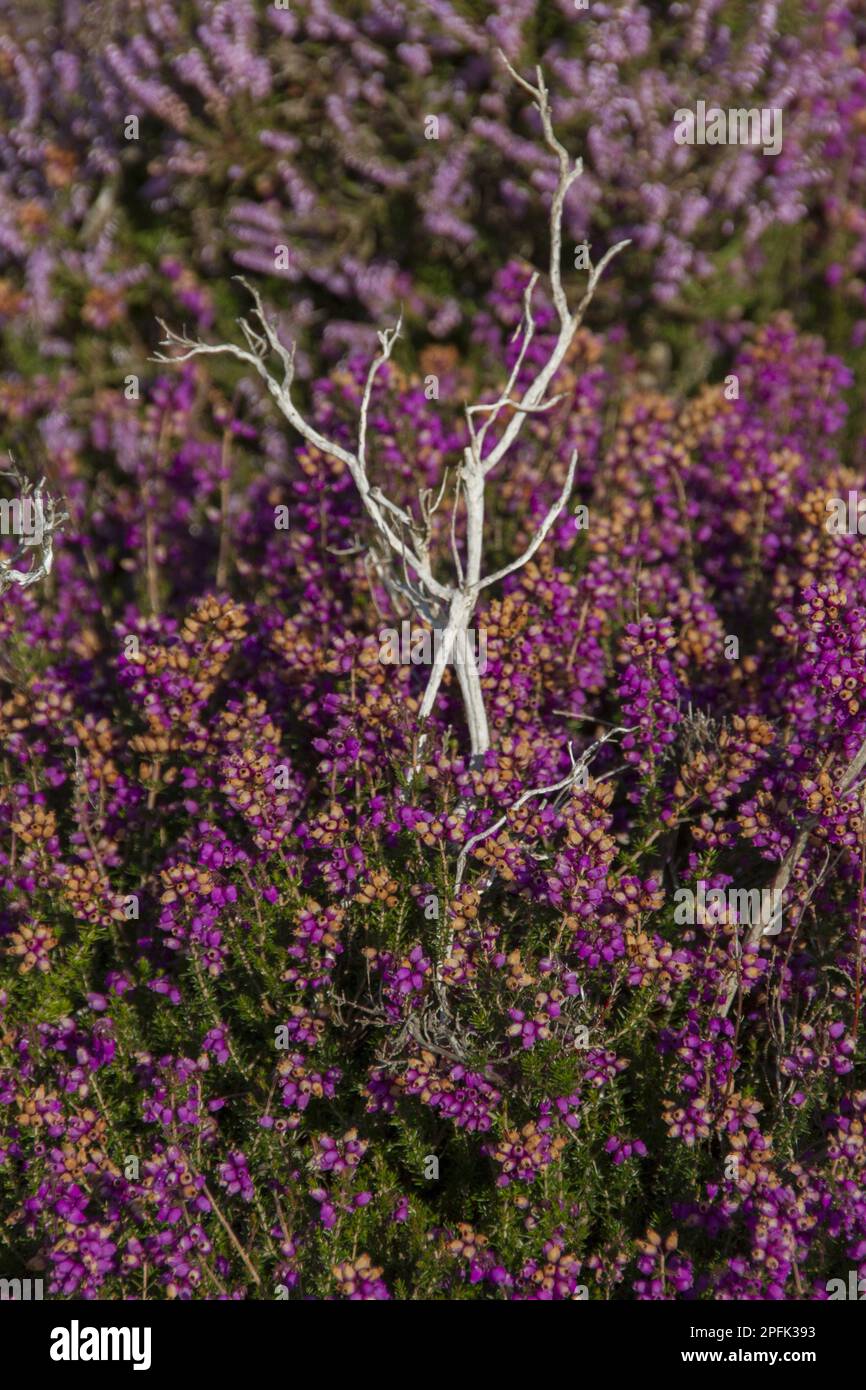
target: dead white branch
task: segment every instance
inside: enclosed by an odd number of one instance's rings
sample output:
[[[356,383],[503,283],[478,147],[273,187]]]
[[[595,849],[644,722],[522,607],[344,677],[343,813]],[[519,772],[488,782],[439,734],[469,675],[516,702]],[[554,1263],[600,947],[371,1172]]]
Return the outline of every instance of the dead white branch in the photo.
[[[578,782],[584,770],[588,768],[599,749],[618,735],[633,732],[636,726],[629,728],[617,726],[611,729],[584,751],[578,759],[574,758],[570,742],[568,748],[571,765],[571,771],[556,783],[526,790],[513,802],[498,820],[469,838],[464,844],[457,861],[453,895],[456,899],[460,891],[468,857],[474,847],[496,833],[506,825],[509,817],[518,811],[532,799],[557,795],[569,790]]]
[[[590,272],[582,298],[572,313],[562,282],[561,267],[564,204],[569,190],[582,173],[582,161],[573,162],[554,131],[547,88],[539,68],[535,86],[518,75],[500,53],[514,80],[531,95],[540,117],[545,144],[556,157],[559,172],[549,214],[549,279],[559,327],[548,355],[521,394],[518,385],[536,329],[532,301],[539,274],[533,273],[525,290],[521,322],[516,333],[522,341],[504,389],[495,401],[466,407],[469,441],[455,475],[447,552],[453,577],[445,583],[434,572],[430,557],[434,513],[446,492],[447,472],[434,504],[432,488],[419,494],[421,522],[369,480],[368,423],[374,384],[382,366],[390,360],[402,323],[379,334],[380,350],[369,367],[360,406],[357,445],[352,451],[321,433],[299,410],[291,398],[295,349],[282,343],[275,322],[269,319],[257,291],[239,277],[254,302],[251,318],[238,320],[245,347],[234,343],[209,344],[174,332],[161,322],[164,335],[157,361],[180,362],[204,355],[229,355],[251,367],[262,379],[284,417],[305,441],[347,467],[376,534],[374,567],[391,595],[405,601],[436,630],[435,654],[419,711],[420,734],[417,745],[415,772],[426,740],[423,727],[432,713],[447,665],[454,664],[465,711],[475,766],[491,744],[481,679],[467,636],[481,591],[525,566],[543,543],[567,504],[573,486],[577,457],[573,454],[561,493],[519,558],[486,576],[482,573],[486,487],[489,474],[512,450],[528,417],[552,410],[563,397],[547,395],[548,387],[563,364],[605,267],[629,242],[618,242]],[[462,555],[458,541],[457,518],[461,508],[465,523]],[[280,365],[276,375],[269,365],[276,356]],[[475,415],[483,418],[476,430]]]
[[[12,556],[0,557],[0,596],[13,587],[28,588],[48,576],[53,568],[53,547],[54,535],[68,518],[68,514],[57,507],[53,498],[45,492],[46,481],[44,477],[34,486],[18,467],[10,455],[11,468],[0,473],[0,477],[13,478],[18,488],[18,498],[0,500],[0,534],[18,536],[18,543]],[[28,568],[19,568],[20,563],[27,558],[31,561]]]

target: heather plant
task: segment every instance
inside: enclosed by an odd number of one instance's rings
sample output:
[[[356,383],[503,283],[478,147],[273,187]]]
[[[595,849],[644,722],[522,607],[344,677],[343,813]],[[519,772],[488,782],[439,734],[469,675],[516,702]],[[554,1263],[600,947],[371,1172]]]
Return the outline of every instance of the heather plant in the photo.
[[[653,6],[622,0],[579,8],[570,0],[540,6],[521,0],[491,6],[457,1],[331,4],[328,0],[62,5],[26,15],[9,0],[0,7],[4,126],[1,132],[0,307],[11,360],[32,371],[34,325],[42,361],[84,356],[78,367],[104,381],[131,352],[132,329],[147,342],[153,296],[206,329],[216,319],[225,335],[237,310],[225,288],[231,271],[261,275],[300,344],[299,376],[315,372],[317,356],[376,346],[369,325],[394,319],[401,300],[409,323],[434,343],[465,333],[500,261],[502,240],[528,261],[542,255],[548,228],[537,197],[556,188],[557,156],[540,148],[537,114],[494,57],[543,66],[551,86],[553,119],[568,148],[583,152],[585,177],[564,211],[568,243],[592,243],[594,261],[622,239],[634,243],[626,274],[627,300],[643,344],[662,339],[693,386],[696,339],[703,357],[718,347],[712,334],[784,307],[791,277],[802,283],[804,314],[846,352],[864,343],[866,99],[860,7],[821,0],[762,0]],[[700,106],[723,111],[778,111],[784,123],[781,150],[771,159],[755,144],[677,143],[678,114]],[[623,300],[601,296],[598,310],[613,322]],[[97,331],[72,345],[80,321]]]
[[[7,492],[53,498],[52,523],[28,571],[17,533],[0,537],[0,616],[0,1278],[42,1278],[52,1299],[829,1300],[866,1279],[863,1027],[866,565],[859,526],[830,524],[864,485],[849,426],[853,370],[787,311],[741,323],[687,392],[662,371],[632,320],[635,245],[607,265],[605,285],[624,322],[580,322],[604,258],[573,259],[570,223],[582,184],[554,63],[529,82],[528,8],[497,12],[495,36],[536,111],[561,177],[543,217],[554,254],[502,254],[452,342],[430,345],[407,309],[401,339],[351,290],[354,313],[384,333],[378,354],[354,348],[335,363],[313,353],[293,395],[291,350],[271,307],[291,304],[291,288],[259,281],[241,340],[221,332],[231,304],[221,284],[138,248],[146,272],[113,285],[130,356],[113,358],[98,298],[60,311],[51,367],[19,357],[0,385],[1,435],[22,462]],[[320,26],[296,44],[301,64],[342,24],[340,59],[377,72],[376,50],[416,42],[404,10],[298,5],[267,20]],[[157,75],[193,10],[70,11],[66,24],[102,62],[104,26],[130,26],[106,61],[131,86],[132,61]],[[269,93],[247,9],[203,11],[200,41],[222,66],[211,97],[259,112]],[[381,660],[381,629],[448,630],[447,602],[466,599],[470,547],[477,553],[471,622],[486,635],[485,664],[426,663]],[[159,363],[149,286],[169,277],[193,327]],[[485,74],[477,12],[435,5],[436,32]],[[116,187],[88,274],[126,274],[110,207],[137,208],[134,180]],[[11,63],[37,127],[39,47],[22,25]],[[478,527],[454,488],[471,486],[499,450]],[[593,43],[612,46],[627,8],[597,6]],[[73,102],[77,70],[60,51],[50,102]],[[185,139],[182,109],[136,76],[141,105],[170,112]],[[712,6],[670,16],[693,26],[695,75]],[[159,195],[190,176],[178,146]],[[557,10],[544,41],[585,19]],[[137,113],[90,103],[88,121]],[[782,910],[751,914],[755,893]]]
[[[594,519],[585,535],[562,521],[544,548],[488,600],[490,749],[471,766],[452,673],[445,670],[419,772],[407,777],[425,672],[381,665],[357,536],[363,504],[339,460],[304,443],[229,494],[227,588],[214,584],[223,544],[219,499],[228,446],[263,444],[270,418],[199,405],[206,377],[155,378],[139,420],[138,468],[151,473],[154,435],[173,486],[121,488],[91,500],[64,478],[70,513],[47,584],[7,594],[4,624],[4,1127],[2,1180],[10,1217],[3,1268],[44,1270],[52,1293],[90,1297],[817,1297],[862,1260],[862,1095],[854,1063],[860,1027],[863,845],[859,794],[833,776],[861,747],[855,651],[832,644],[841,609],[864,601],[857,538],[827,531],[823,498],[851,477],[832,443],[844,420],[845,369],[783,322],[760,332],[735,364],[746,391],[730,402],[719,385],[684,403],[632,387],[601,340],[582,332],[554,384],[564,399],[531,422],[496,514],[504,531],[531,526],[544,471],[567,469],[576,430],[584,467],[577,489]],[[464,425],[457,399],[434,404],[390,361],[376,379],[376,465],[397,480],[409,467],[388,422],[413,417],[433,467]],[[789,863],[782,932],[753,944],[726,912],[678,925],[674,886],[765,887]],[[316,388],[318,428],[354,418],[369,366],[361,360]],[[744,537],[744,495],[764,514],[769,544],[741,547],[743,571],[728,573],[733,536]],[[93,413],[93,440],[110,441],[125,403],[108,399]],[[617,421],[598,438],[581,400]],[[741,632],[740,659],[725,657],[726,634]],[[507,322],[524,295],[492,307]],[[278,507],[289,507],[291,530],[274,528]],[[763,630],[744,619],[766,607]]]

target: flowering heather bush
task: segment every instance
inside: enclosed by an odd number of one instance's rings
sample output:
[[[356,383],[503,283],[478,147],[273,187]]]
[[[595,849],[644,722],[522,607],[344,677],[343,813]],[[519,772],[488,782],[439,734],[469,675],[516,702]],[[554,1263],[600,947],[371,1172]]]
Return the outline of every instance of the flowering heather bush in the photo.
[[[16,359],[31,362],[34,325],[40,336],[40,358],[82,356],[81,324],[109,336],[100,343],[87,334],[87,366],[109,371],[108,345],[129,354],[131,317],[146,340],[154,295],[179,303],[188,319],[225,318],[232,306],[220,284],[232,268],[266,276],[304,344],[321,341],[333,355],[370,340],[370,326],[402,301],[420,333],[441,341],[470,321],[500,261],[503,236],[520,256],[537,255],[546,233],[538,202],[554,186],[556,161],[538,145],[535,114],[494,57],[498,45],[512,61],[542,62],[553,90],[554,118],[569,147],[583,154],[586,172],[565,213],[568,239],[601,248],[630,236],[627,304],[642,334],[660,335],[687,356],[693,343],[675,330],[680,321],[783,307],[791,276],[802,280],[811,311],[843,351],[866,340],[866,65],[866,24],[860,4],[823,0],[710,0],[654,6],[623,0],[580,9],[572,0],[501,0],[493,7],[471,0],[284,0],[283,5],[245,0],[131,0],[58,5],[52,19],[7,0],[0,4],[0,193],[0,317]],[[769,160],[756,147],[679,145],[671,139],[671,114],[702,99],[722,107],[777,106],[784,115],[784,149]],[[275,246],[290,253],[275,269]]]
[[[11,581],[0,599],[0,1276],[39,1273],[52,1297],[99,1299],[361,1299],[826,1300],[830,1279],[866,1276],[866,1076],[863,1056],[866,827],[866,550],[856,522],[863,463],[849,415],[862,343],[839,357],[813,332],[815,273],[839,261],[826,295],[862,297],[866,90],[855,7],[814,5],[757,7],[734,33],[728,5],[673,6],[663,22],[642,6],[392,5],[297,4],[289,11],[243,5],[68,7],[53,34],[18,15],[4,41],[3,310],[15,356],[0,384],[0,439],[61,497],[32,582]],[[464,487],[486,413],[516,438],[485,493],[484,573],[471,623],[487,637],[480,687],[488,739],[479,739],[463,667],[448,664],[424,718],[430,670],[416,659],[383,662],[383,630],[429,635],[432,583],[473,550],[471,506],[449,508],[462,456]],[[523,113],[530,97],[494,60],[492,40],[523,73],[542,52],[558,137],[587,163],[563,209],[569,304],[585,286],[570,243],[632,237],[560,355],[544,403],[525,404],[559,340],[559,272],[534,282],[548,255],[533,190],[555,194],[556,160]],[[177,311],[215,349],[232,304],[223,281],[233,262],[308,336],[297,361],[305,416],[320,445],[287,426],[278,392],[223,350],[156,364],[155,310]],[[725,107],[735,87],[790,109],[783,156],[674,146],[671,113],[702,95]],[[644,342],[646,322],[720,272],[747,317],[690,328],[686,391]],[[341,313],[381,330],[395,300],[406,299],[404,339],[384,333],[377,368],[355,339],[335,363]],[[796,280],[763,280],[768,235],[796,258],[800,234],[817,256]],[[285,287],[259,259],[284,232],[299,257]],[[360,422],[373,489],[365,498],[351,460]],[[744,897],[778,894],[781,917],[749,919]],[[388,566],[380,545],[389,518],[406,563]],[[272,325],[267,313],[247,326],[251,357]],[[123,119],[138,112],[141,138],[124,149]],[[425,112],[440,112],[440,141],[423,141]],[[850,523],[830,526],[836,498]]]

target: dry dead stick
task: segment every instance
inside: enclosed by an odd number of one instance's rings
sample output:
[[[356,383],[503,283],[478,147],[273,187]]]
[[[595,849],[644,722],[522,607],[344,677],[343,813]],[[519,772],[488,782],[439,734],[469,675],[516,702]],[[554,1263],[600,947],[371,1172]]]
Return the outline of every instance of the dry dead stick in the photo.
[[[401,331],[402,314],[394,328],[379,332],[380,350],[369,366],[361,401],[354,450],[322,434],[302,413],[291,396],[295,373],[295,347],[282,341],[276,321],[267,314],[258,291],[241,279],[254,304],[250,317],[237,320],[245,343],[206,343],[162,326],[164,334],[156,361],[180,363],[204,355],[228,355],[254,369],[285,419],[305,441],[346,468],[376,534],[377,571],[396,608],[406,603],[437,633],[437,648],[418,713],[417,756],[409,775],[419,772],[426,741],[424,727],[431,716],[448,666],[454,664],[476,767],[491,743],[483,688],[474,655],[467,655],[471,622],[483,591],[528,564],[550,533],[567,504],[574,482],[578,454],[573,452],[563,488],[519,557],[493,573],[483,574],[486,490],[492,471],[512,453],[531,416],[544,415],[565,397],[547,393],[565,360],[607,265],[630,243],[626,240],[612,246],[590,270],[584,291],[573,310],[568,303],[561,275],[563,213],[567,193],[583,173],[582,160],[573,161],[554,131],[549,93],[540,68],[533,86],[502,59],[515,82],[532,97],[548,150],[556,156],[559,170],[549,212],[549,288],[558,321],[555,338],[525,389],[518,384],[538,327],[531,299],[539,277],[534,271],[525,289],[522,318],[514,340],[521,340],[504,388],[494,401],[465,406],[468,441],[459,466],[451,533],[454,579],[446,583],[437,577],[431,553],[434,511],[444,496],[446,475],[436,501],[430,488],[419,494],[421,517],[385,495],[369,478],[368,435],[373,388],[380,370],[389,360]],[[464,554],[459,553],[455,540],[457,506],[465,520]]]
[[[819,816],[811,815],[804,821],[803,826],[778,869],[771,886],[771,892],[783,894],[802,856],[812,832],[819,821]],[[841,798],[866,765],[866,739],[844,773],[839,788]],[[736,967],[731,973],[728,983],[726,997],[720,1012],[721,1017],[727,1016],[740,983]],[[757,922],[752,923],[745,943],[746,949],[754,949],[759,945],[763,932],[764,924],[760,915]]]
[[[152,507],[155,483],[155,479],[152,475],[146,482],[144,492],[145,514],[145,540],[146,580],[149,606],[151,616],[159,616],[159,581],[156,554],[155,517]],[[171,417],[167,409],[161,419],[156,451],[156,470],[159,474],[166,457],[171,433]]]
[[[210,1203],[217,1217],[257,1286],[261,1284],[260,1278],[229,1222],[222,1213],[213,1196],[206,1182],[202,1190]]]
[[[216,585],[219,590],[224,590],[227,582],[229,557],[228,513],[230,493],[230,452],[231,436],[228,427],[223,434],[221,463],[223,475],[220,484],[220,525],[219,548],[216,576]]]

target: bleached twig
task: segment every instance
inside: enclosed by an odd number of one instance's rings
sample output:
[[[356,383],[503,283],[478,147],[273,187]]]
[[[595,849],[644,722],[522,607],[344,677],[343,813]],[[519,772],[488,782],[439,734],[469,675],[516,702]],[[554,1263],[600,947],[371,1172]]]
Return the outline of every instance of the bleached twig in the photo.
[[[572,454],[566,480],[560,496],[550,509],[529,545],[517,559],[501,569],[487,576],[481,581],[480,588],[485,588],[521,568],[530,560],[543,543],[551,528],[565,507],[571,492],[578,458],[576,449]]]
[[[13,587],[28,588],[48,576],[53,569],[53,547],[54,535],[68,518],[66,510],[59,510],[52,497],[44,491],[46,481],[44,477],[34,486],[10,456],[11,469],[0,472],[1,477],[12,478],[18,486],[19,496],[11,501],[4,499],[0,504],[3,516],[3,533],[20,536],[19,542],[12,556],[0,557],[0,596]],[[29,555],[30,561],[29,569],[19,568],[20,563]]]
[[[433,504],[431,489],[419,494],[421,522],[370,482],[368,451],[369,414],[376,377],[391,357],[403,320],[379,334],[380,350],[368,369],[360,405],[357,443],[354,451],[323,434],[301,413],[291,397],[296,351],[281,341],[275,322],[267,316],[258,291],[238,276],[254,303],[250,318],[238,320],[245,347],[235,343],[210,344],[175,332],[161,322],[164,335],[156,361],[177,363],[205,355],[230,355],[258,373],[285,418],[303,439],[347,468],[379,541],[374,563],[386,589],[409,603],[436,631],[435,654],[418,714],[420,730],[416,745],[415,772],[427,738],[423,728],[434,707],[446,667],[453,662],[465,711],[473,761],[476,767],[491,743],[480,675],[474,658],[468,655],[467,633],[482,590],[520,569],[537,552],[565,507],[573,485],[577,459],[573,454],[562,491],[519,558],[485,577],[482,572],[486,488],[488,476],[514,446],[528,417],[552,410],[563,397],[547,395],[549,385],[563,364],[605,267],[629,242],[619,242],[592,268],[578,306],[572,313],[562,282],[561,266],[564,206],[567,194],[582,172],[582,160],[573,162],[554,131],[548,91],[540,68],[534,85],[518,75],[500,52],[514,81],[532,96],[548,149],[556,156],[559,171],[549,213],[549,279],[559,326],[551,349],[522,393],[517,388],[537,328],[531,304],[539,275],[533,272],[524,292],[522,317],[514,336],[521,342],[503,391],[494,401],[465,407],[469,442],[457,468],[448,538],[453,579],[445,583],[435,575],[430,558],[433,514],[444,496],[447,475]],[[457,535],[457,511],[462,505],[465,521],[462,556]],[[491,447],[486,450],[506,411],[511,413]],[[275,376],[268,364],[276,355],[283,373]]]
[[[468,856],[475,846],[496,833],[507,823],[509,816],[520,810],[529,800],[539,797],[552,796],[570,789],[579,779],[582,773],[589,765],[600,748],[618,735],[633,732],[635,726],[628,728],[616,725],[590,746],[578,759],[574,758],[570,742],[568,748],[571,765],[571,771],[556,783],[524,791],[508,808],[499,819],[467,840],[458,855],[453,893],[454,898],[459,894]]]

